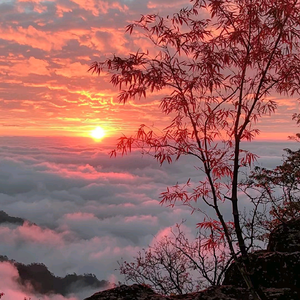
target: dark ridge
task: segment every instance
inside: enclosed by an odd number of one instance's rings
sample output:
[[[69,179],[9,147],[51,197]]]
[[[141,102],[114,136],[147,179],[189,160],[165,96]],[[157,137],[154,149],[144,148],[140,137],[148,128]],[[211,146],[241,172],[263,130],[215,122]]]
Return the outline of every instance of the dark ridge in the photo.
[[[60,294],[63,296],[67,296],[69,294],[78,290],[87,288],[92,289],[98,289],[108,288],[109,282],[105,280],[98,280],[94,274],[90,274],[78,275],[75,273],[66,275],[65,277],[59,277],[50,272],[44,264],[40,263],[34,263],[27,265],[8,259],[8,257],[0,255],[0,262],[7,261],[13,264],[17,269],[19,274],[18,283],[25,287],[29,285],[33,287],[33,292],[40,294]]]
[[[22,224],[26,221],[23,219],[18,217],[14,217],[10,216],[5,212],[2,209],[0,212],[0,224],[5,223],[11,223],[15,224],[24,225]]]

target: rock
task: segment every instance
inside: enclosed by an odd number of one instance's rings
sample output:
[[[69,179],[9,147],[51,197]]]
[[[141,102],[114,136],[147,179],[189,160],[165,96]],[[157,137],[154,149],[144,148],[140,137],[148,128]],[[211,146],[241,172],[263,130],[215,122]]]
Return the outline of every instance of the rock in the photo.
[[[266,251],[259,251],[249,254],[250,269],[248,270],[253,277],[254,285],[269,288],[275,287],[278,288],[290,288],[293,290],[298,291],[300,296],[300,218],[290,221],[285,224],[280,225],[271,233],[268,247]],[[241,287],[245,287],[245,284],[238,271],[234,262],[226,272],[223,284],[235,285]]]
[[[249,271],[253,279],[254,286],[260,287],[269,300],[300,300],[300,218],[278,226],[271,234],[267,250],[259,251],[249,254],[250,267]],[[184,295],[168,296],[159,295],[150,288],[144,285],[136,285],[129,286],[123,285],[110,290],[103,291],[95,294],[84,300],[254,300],[248,291],[234,261],[227,271],[222,285],[209,287],[208,289],[198,292]]]
[[[135,284],[130,286],[124,285],[111,289],[96,293],[90,297],[85,299],[86,300],[147,300],[157,300],[164,299],[166,298],[157,294],[149,287],[145,285],[141,285]]]
[[[253,277],[254,285],[269,288],[275,287],[280,288],[289,288],[293,289],[300,286],[300,252],[289,253],[285,252],[267,252],[263,253],[259,252],[257,253],[253,253],[249,255],[250,265],[250,270],[248,270]],[[237,269],[234,262],[227,271],[224,279],[223,284],[228,285],[233,285],[241,287],[246,287],[244,282]]]
[[[142,285],[135,284],[130,286],[122,285],[113,289],[107,290],[102,292],[96,293],[90,297],[84,300],[184,300],[228,300],[237,299],[236,297],[241,300],[250,300],[249,295],[246,289],[242,288],[238,288],[231,286],[227,286],[211,287],[199,293],[193,293],[185,295],[167,296],[160,295],[156,293],[150,288],[146,286]]]
[[[246,288],[242,288],[234,286],[214,286],[202,291],[185,295],[167,296],[160,295],[156,293],[150,288],[143,285],[134,284],[130,286],[122,285],[118,287],[108,290],[96,293],[90,297],[84,300],[251,300],[253,299]],[[294,300],[299,299],[296,293],[287,288],[283,289],[270,288],[263,290],[269,299],[284,300]]]
[[[292,220],[290,221],[285,224],[278,225],[270,235],[269,242],[267,249],[269,251],[289,252],[293,252],[300,251],[300,218],[296,218],[298,219]]]

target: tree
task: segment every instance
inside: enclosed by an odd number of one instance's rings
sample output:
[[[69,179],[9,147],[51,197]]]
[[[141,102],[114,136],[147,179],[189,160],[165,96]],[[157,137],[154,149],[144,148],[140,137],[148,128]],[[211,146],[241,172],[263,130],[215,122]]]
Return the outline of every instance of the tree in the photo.
[[[147,284],[158,293],[166,295],[175,294],[184,294],[198,291],[212,285],[220,285],[223,279],[225,272],[231,262],[230,255],[223,239],[223,242],[217,241],[218,246],[210,241],[214,241],[215,234],[212,226],[206,230],[201,230],[194,240],[190,241],[185,235],[181,228],[181,224],[177,224],[175,230],[171,229],[171,235],[158,240],[151,246],[138,253],[133,262],[129,262],[125,261],[119,262],[119,272],[125,276],[125,280],[142,284]]]
[[[232,261],[232,257],[226,248],[226,241],[216,237],[215,228],[212,223],[207,223],[210,227],[205,230],[201,227],[194,241],[190,241],[181,229],[181,224],[177,224],[175,230],[171,230],[172,236],[166,236],[148,248],[138,253],[133,262],[122,261],[119,265],[120,273],[126,276],[124,280],[148,285],[159,294],[183,294],[198,291],[209,286],[219,285],[223,282],[224,275]],[[284,158],[283,163],[273,169],[268,169],[256,166],[240,187],[253,204],[253,209],[241,215],[241,223],[243,228],[244,236],[250,250],[265,249],[269,241],[269,235],[278,225],[300,217],[300,150],[295,151],[284,149],[287,154]]]
[[[184,155],[192,155],[198,163],[199,172],[205,173],[205,179],[197,183],[189,181],[182,185],[177,184],[162,194],[162,203],[173,205],[178,201],[189,204],[195,201],[202,201],[215,211],[216,219],[205,220],[206,224],[213,222],[225,240],[235,261],[240,253],[243,259],[236,265],[255,299],[266,299],[260,288],[253,285],[248,269],[248,249],[240,219],[238,193],[240,172],[245,168],[249,168],[257,156],[242,148],[241,142],[250,141],[260,132],[255,125],[264,115],[270,115],[276,111],[277,104],[269,95],[275,93],[289,95],[299,94],[300,80],[299,39],[300,35],[299,0],[191,0],[191,7],[184,8],[171,16],[163,17],[157,14],[143,15],[141,19],[127,26],[127,31],[131,34],[136,30],[141,30],[154,45],[156,53],[138,51],[124,58],[115,56],[102,62],[94,62],[89,69],[94,73],[99,74],[104,71],[111,72],[111,84],[120,88],[119,101],[125,103],[133,97],[146,97],[148,93],[163,91],[167,94],[159,101],[162,113],[170,116],[170,124],[161,133],[142,124],[134,136],[120,138],[116,151],[120,151],[124,154],[136,146],[153,155],[161,164],[166,161],[170,163]],[[232,210],[232,221],[225,220],[220,207],[223,202],[228,203]],[[234,234],[230,230],[230,225],[234,223]],[[236,239],[239,247],[234,247]]]
[[[287,154],[284,158],[283,163],[272,170],[260,167],[255,167],[245,184],[247,190],[251,190],[247,193],[251,198],[250,194],[254,195],[253,190],[257,191],[259,195],[258,197],[252,196],[253,201],[255,201],[257,205],[263,206],[262,212],[265,211],[269,213],[259,213],[254,215],[256,226],[262,228],[262,234],[259,238],[263,240],[268,237],[269,233],[278,225],[300,216],[300,150],[294,151],[288,149],[284,149]]]

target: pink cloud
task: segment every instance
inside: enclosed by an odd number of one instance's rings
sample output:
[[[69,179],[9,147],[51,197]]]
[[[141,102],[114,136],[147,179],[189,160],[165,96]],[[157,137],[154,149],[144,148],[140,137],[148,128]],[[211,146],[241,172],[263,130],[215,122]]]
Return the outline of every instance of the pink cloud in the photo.
[[[47,11],[47,7],[42,1],[36,0],[18,0],[17,3],[19,12],[24,13],[26,13],[26,4],[30,3],[31,4],[33,5],[33,11],[38,13],[42,13]],[[48,2],[53,2],[56,0],[51,0]]]
[[[20,277],[18,271],[15,266],[14,266],[8,262],[0,262],[0,276],[1,280],[0,291],[4,293],[3,300],[18,299],[24,299],[25,296],[29,296],[26,292],[22,291],[20,286],[18,285],[16,280]]]
[[[36,225],[30,224],[26,222],[21,226],[16,227],[18,228],[12,229],[5,227],[0,227],[0,236],[2,241],[5,241],[5,243],[12,244],[16,243],[18,241],[24,241],[28,243],[39,244],[46,244],[54,246],[54,245],[59,246],[64,244],[64,239],[63,235],[59,234],[52,230],[46,228],[44,229]]]
[[[152,240],[150,245],[152,246],[158,242],[158,241],[163,240],[167,237],[171,239],[174,239],[174,233],[175,235],[178,233],[178,229],[175,224],[172,226],[171,226],[163,228],[160,230],[158,232]],[[184,236],[191,241],[193,241],[195,238],[195,233],[192,232],[191,228],[185,225],[186,224],[181,224],[180,229],[183,233],[184,231]],[[175,219],[179,220],[178,218]],[[180,221],[177,222],[180,223]]]
[[[172,237],[172,227],[168,227],[161,229],[156,235],[154,239],[153,240],[154,244],[156,242],[154,241],[160,240],[166,237],[166,236],[168,237]]]
[[[62,64],[61,62],[61,67],[55,70],[55,72],[57,75],[61,75],[65,77],[72,78],[76,76],[82,77],[84,76],[88,76],[87,69],[88,71],[89,65],[87,64],[83,64],[79,62],[72,63],[70,62],[63,62]]]
[[[4,292],[3,300],[21,300],[25,298],[30,299],[36,299],[36,295],[31,290],[31,286],[23,287],[25,286],[20,286],[17,282],[19,275],[17,268],[12,264],[8,262],[0,262],[0,276],[1,280],[0,287],[0,292]],[[44,295],[39,295],[38,299],[43,300],[79,300],[78,298],[73,296],[65,297],[61,295],[57,295],[53,294],[48,296]]]
[[[135,222],[149,223],[153,224],[157,223],[158,220],[156,216],[148,215],[140,215],[138,216],[133,216],[127,217],[123,220],[127,223],[137,223]]]
[[[127,246],[125,247],[107,247],[101,251],[96,251],[92,253],[91,252],[90,258],[93,262],[93,260],[97,261],[105,258],[107,255],[112,254],[117,255],[115,256],[119,257],[125,254],[130,254],[133,256],[141,249],[138,247],[131,246]],[[108,278],[112,276],[110,275],[109,275]]]
[[[65,5],[61,4],[57,4],[56,7],[56,13],[59,18],[63,17],[64,13],[68,13],[72,12],[72,8],[69,7]]]
[[[11,75],[20,76],[25,76],[31,74],[45,75],[50,76],[49,65],[47,61],[39,59],[33,58],[35,57],[29,57],[31,58],[27,59],[23,57],[22,59],[18,59],[20,60],[14,64],[12,68],[8,68],[13,74]]]
[[[22,45],[29,45],[33,47],[47,51],[51,51],[52,49],[57,50],[61,50],[62,46],[66,44],[66,40],[62,38],[61,34],[57,33],[47,33],[43,31],[39,30],[30,25],[26,28],[19,26],[16,29],[10,26],[6,28],[0,28],[0,38],[4,39],[9,41],[16,42]]]
[[[93,27],[89,30],[88,38],[84,39],[79,39],[81,45],[82,45],[100,52],[102,55],[109,56],[113,53],[116,53],[126,55],[130,49],[128,49],[128,41],[129,35],[126,35],[122,26],[121,28],[115,27],[107,27],[101,26],[103,27]]]
[[[64,218],[71,220],[88,220],[95,219],[95,218],[94,214],[90,213],[86,213],[78,212],[76,213],[69,213],[64,215]]]
[[[147,5],[149,9],[152,9],[162,7],[167,8],[171,8],[181,5],[179,6],[183,6],[181,7],[187,6],[187,1],[185,0],[162,0],[164,1],[151,0],[153,1],[149,1]]]
[[[19,0],[16,2],[21,3],[34,3],[38,4],[42,1],[38,0]],[[57,0],[49,0],[49,2],[53,2]]]
[[[123,5],[118,2],[107,1],[83,0],[72,0],[72,1],[80,6],[80,7],[93,13],[93,15],[97,16],[101,13],[107,14],[110,9],[116,9],[122,12],[127,12],[128,8],[124,3]]]

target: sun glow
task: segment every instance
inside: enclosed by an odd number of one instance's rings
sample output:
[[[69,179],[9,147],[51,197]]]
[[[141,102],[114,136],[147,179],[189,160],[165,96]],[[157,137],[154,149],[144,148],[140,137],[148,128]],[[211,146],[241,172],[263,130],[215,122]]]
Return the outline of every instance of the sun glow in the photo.
[[[91,135],[95,140],[99,140],[103,138],[105,136],[105,132],[103,128],[99,126],[97,127],[93,130],[91,131]]]

